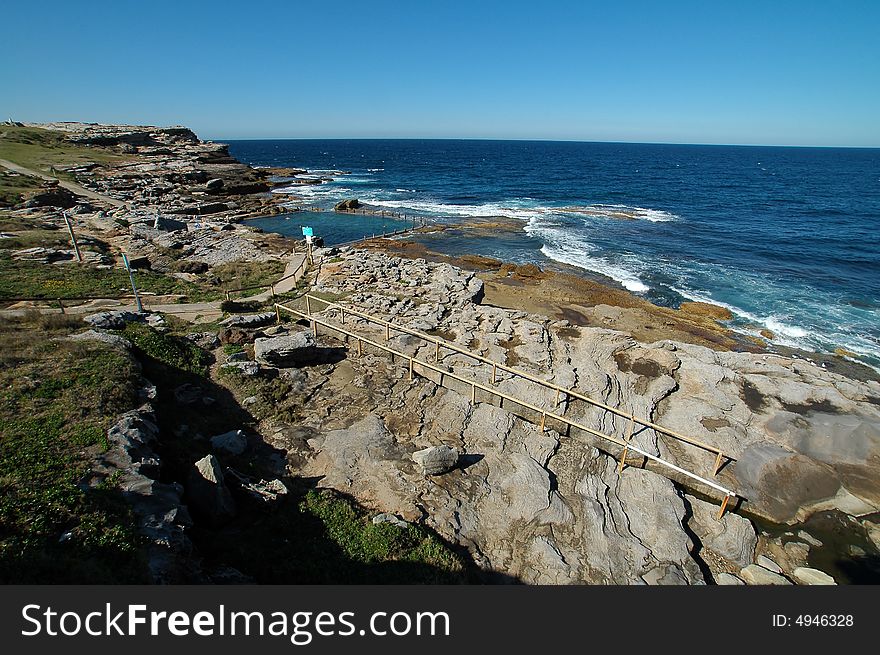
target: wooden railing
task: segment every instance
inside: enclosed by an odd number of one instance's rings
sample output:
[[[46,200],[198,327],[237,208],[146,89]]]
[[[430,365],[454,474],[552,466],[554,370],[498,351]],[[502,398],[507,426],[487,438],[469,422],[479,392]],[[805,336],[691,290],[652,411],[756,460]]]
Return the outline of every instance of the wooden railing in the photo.
[[[455,380],[469,387],[473,404],[478,402],[477,390],[492,398],[498,397],[500,407],[506,400],[534,412],[541,417],[538,422],[542,431],[546,429],[548,420],[567,427],[559,432],[570,432],[571,427],[614,444],[620,448],[618,471],[623,471],[629,451],[657,464],[661,470],[671,470],[721,493],[723,497],[718,517],[722,517],[730,500],[736,497],[736,493],[715,482],[655,455],[632,443],[634,425],[639,424],[652,429],[659,434],[667,434],[683,441],[717,454],[713,474],[717,474],[723,454],[718,448],[672,431],[601,403],[579,393],[542,380],[524,371],[498,363],[439,338],[406,328],[306,293],[306,312],[277,303],[275,307],[279,322],[284,311],[309,321],[316,336],[318,324],[356,341],[358,354],[362,353],[365,344],[408,361],[410,378],[417,374],[427,377],[424,372],[431,371],[439,375],[438,384],[442,386],[445,378]],[[493,366],[491,384],[495,384],[496,371],[500,369],[580,399],[630,420],[625,439],[605,433],[531,402],[515,397],[487,384],[467,378],[439,365],[440,348],[447,348]],[[332,323],[312,313],[311,301],[323,302],[327,307],[341,311],[343,324],[346,313],[384,326],[386,343],[390,338],[392,330],[420,338],[435,344],[435,363],[431,363]]]

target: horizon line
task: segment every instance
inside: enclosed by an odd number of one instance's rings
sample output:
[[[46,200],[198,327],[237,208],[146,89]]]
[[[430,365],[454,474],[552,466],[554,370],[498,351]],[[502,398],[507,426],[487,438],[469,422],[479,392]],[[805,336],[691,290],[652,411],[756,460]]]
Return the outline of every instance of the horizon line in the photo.
[[[621,145],[663,145],[676,146],[743,147],[756,148],[763,147],[786,148],[835,149],[856,149],[875,150],[880,149],[880,145],[829,145],[795,144],[691,142],[657,141],[598,140],[588,139],[515,138],[503,137],[382,137],[366,136],[348,137],[344,136],[328,137],[306,136],[290,136],[274,137],[265,136],[263,137],[204,137],[203,140],[216,142],[239,141],[487,141],[510,142],[565,143],[579,143]]]

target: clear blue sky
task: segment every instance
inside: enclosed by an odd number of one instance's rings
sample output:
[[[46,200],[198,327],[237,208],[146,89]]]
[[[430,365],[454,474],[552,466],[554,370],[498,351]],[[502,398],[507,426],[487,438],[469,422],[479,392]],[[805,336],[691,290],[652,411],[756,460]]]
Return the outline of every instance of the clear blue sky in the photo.
[[[34,121],[65,120],[189,125],[205,138],[318,137],[476,137],[708,143],[880,146],[880,0],[851,0],[646,2],[466,1],[364,1],[130,2],[21,1],[8,2],[2,13],[4,45],[0,69],[0,117]]]

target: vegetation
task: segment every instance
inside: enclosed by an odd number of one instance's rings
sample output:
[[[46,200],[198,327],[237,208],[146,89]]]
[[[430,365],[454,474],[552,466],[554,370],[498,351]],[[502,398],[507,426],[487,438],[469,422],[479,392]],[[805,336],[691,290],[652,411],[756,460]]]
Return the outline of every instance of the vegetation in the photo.
[[[60,264],[42,265],[12,259],[8,254],[0,250],[0,267],[3,271],[0,281],[0,302],[4,298],[27,297],[53,299],[61,298],[92,297],[118,298],[132,293],[128,273],[122,268],[102,269],[73,262]],[[182,294],[186,300],[197,301],[219,297],[219,290],[212,290],[206,286],[147,271],[140,271],[135,274],[139,291],[160,294]]]
[[[431,531],[416,525],[401,527],[388,523],[372,524],[369,513],[352,499],[331,490],[310,490],[299,496],[297,504],[289,500],[272,515],[251,514],[250,519],[227,528],[219,534],[195,530],[194,538],[201,553],[211,562],[234,567],[260,583],[319,584],[451,584],[468,582],[468,571],[464,560]]]
[[[177,372],[182,372],[200,376],[206,375],[211,356],[186,338],[159,332],[151,327],[141,323],[129,322],[120,333],[135,346],[141,356],[172,369],[172,376]]]
[[[22,127],[3,125],[0,129],[0,159],[5,159],[19,165],[63,179],[74,180],[73,176],[61,169],[89,163],[103,163],[127,161],[127,157],[106,148],[75,144],[68,141],[64,132],[31,127]]]
[[[136,405],[137,364],[128,356],[97,342],[72,342],[59,339],[70,332],[74,324],[65,316],[33,317],[0,321],[0,583],[124,583],[145,581],[145,569],[139,553],[140,541],[131,512],[111,481],[90,489],[81,484],[93,458],[107,448],[106,432],[115,417]]]
[[[38,178],[0,169],[0,207],[6,207],[16,205],[24,200],[24,195],[33,192],[38,191],[42,186],[43,181]]]

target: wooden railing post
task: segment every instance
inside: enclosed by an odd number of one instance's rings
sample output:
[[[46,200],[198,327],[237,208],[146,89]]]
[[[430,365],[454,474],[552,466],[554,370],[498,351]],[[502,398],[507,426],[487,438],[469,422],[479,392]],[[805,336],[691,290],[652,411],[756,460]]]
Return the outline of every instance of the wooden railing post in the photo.
[[[725,512],[731,496],[728,493],[723,500],[716,519],[721,520]]]
[[[624,468],[629,445],[633,435],[635,420],[633,415],[630,420],[628,432],[623,450],[618,465],[618,474],[620,474]]]
[[[715,462],[713,469],[713,476],[716,476],[720,468],[722,459],[722,453],[719,449]]]

